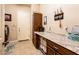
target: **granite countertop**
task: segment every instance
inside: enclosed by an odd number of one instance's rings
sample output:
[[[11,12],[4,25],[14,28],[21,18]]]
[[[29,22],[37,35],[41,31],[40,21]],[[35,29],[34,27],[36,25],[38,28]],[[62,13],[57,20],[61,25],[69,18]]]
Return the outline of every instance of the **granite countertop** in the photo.
[[[54,42],[70,50],[78,54],[79,54],[79,41],[74,41],[70,39],[68,39],[66,35],[62,35],[54,33],[46,32],[35,32],[35,34],[37,34],[43,37],[48,39],[49,40]]]

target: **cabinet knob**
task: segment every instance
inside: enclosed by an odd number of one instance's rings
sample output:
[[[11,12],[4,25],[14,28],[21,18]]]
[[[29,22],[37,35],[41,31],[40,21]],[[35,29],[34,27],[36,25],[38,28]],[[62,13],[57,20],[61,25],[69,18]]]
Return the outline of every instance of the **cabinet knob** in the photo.
[[[58,49],[58,47],[54,46],[55,49]]]

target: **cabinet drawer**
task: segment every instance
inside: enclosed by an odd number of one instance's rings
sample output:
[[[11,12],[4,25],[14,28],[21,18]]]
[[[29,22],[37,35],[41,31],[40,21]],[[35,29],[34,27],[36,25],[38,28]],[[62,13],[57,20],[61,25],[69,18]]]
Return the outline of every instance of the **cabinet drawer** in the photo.
[[[61,55],[59,53],[54,50],[54,49],[49,46],[47,46],[47,55]]]
[[[55,50],[48,46],[47,47],[47,55],[55,55]]]
[[[47,45],[56,50],[56,51],[62,55],[75,55],[77,54],[73,52],[57,44],[49,40],[47,40]]]

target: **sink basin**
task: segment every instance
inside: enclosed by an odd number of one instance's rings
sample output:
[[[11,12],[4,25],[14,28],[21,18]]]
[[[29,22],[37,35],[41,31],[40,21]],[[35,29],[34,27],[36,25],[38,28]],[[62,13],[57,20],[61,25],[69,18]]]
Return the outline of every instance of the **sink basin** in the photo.
[[[79,34],[69,33],[69,34],[68,38],[75,41],[79,41]]]

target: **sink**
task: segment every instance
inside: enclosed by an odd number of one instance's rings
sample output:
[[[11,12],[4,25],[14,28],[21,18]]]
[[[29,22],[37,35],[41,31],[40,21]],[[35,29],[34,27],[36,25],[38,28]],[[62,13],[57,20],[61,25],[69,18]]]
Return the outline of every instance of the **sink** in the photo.
[[[74,41],[79,41],[79,34],[69,33],[68,38]]]

